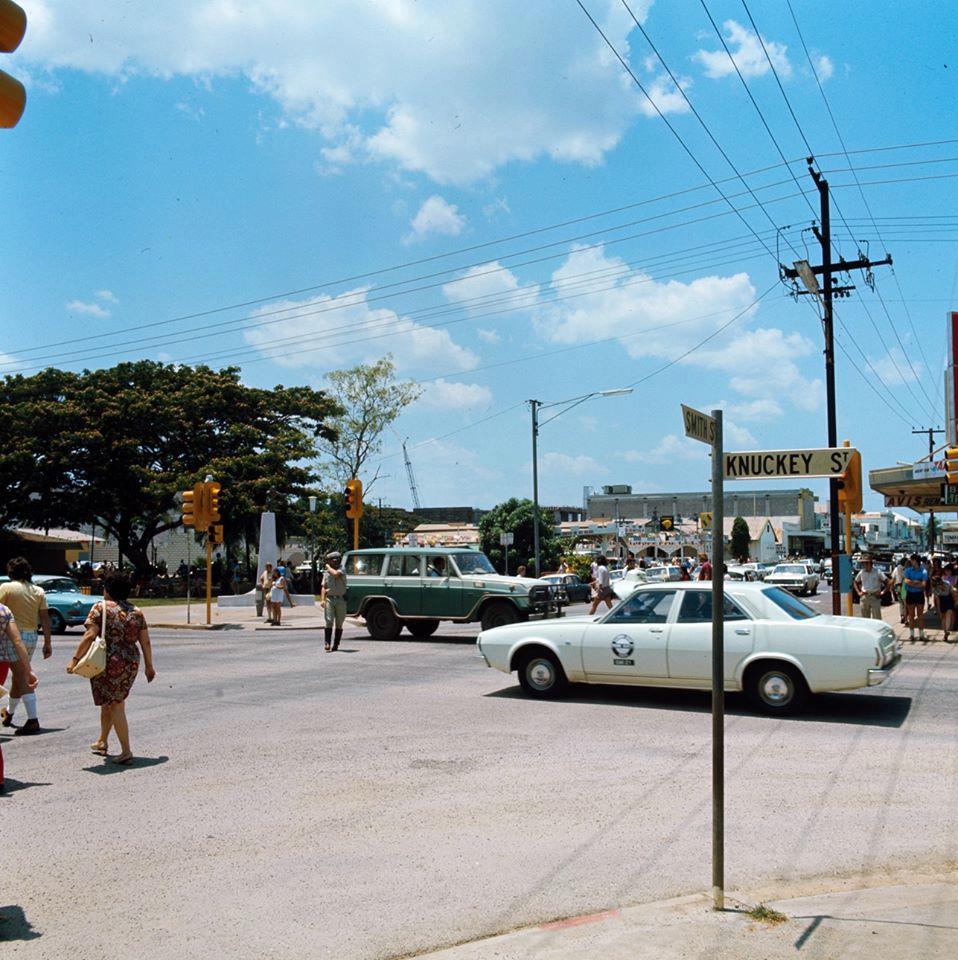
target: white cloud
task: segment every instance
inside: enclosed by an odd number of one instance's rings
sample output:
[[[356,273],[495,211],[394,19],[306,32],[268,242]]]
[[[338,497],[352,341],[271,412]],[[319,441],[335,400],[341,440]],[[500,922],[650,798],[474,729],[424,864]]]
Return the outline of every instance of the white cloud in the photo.
[[[418,402],[419,405],[439,410],[460,411],[490,405],[493,400],[492,392],[485,386],[474,383],[464,383],[449,381],[441,378],[426,385],[424,393]]]
[[[110,311],[99,304],[94,302],[88,302],[77,299],[71,301],[66,304],[66,308],[68,312],[82,314],[99,318],[106,318],[110,316]]]
[[[630,450],[622,455],[627,462],[659,464],[679,460],[695,460],[704,459],[708,452],[708,448],[700,442],[673,434],[667,434],[653,447],[646,450]]]
[[[823,83],[832,77],[834,73],[834,65],[832,60],[825,54],[814,56],[815,70],[819,80]]]
[[[509,293],[519,290],[519,280],[510,270],[502,267],[498,261],[492,261],[471,268],[443,286],[443,292],[447,299],[454,302],[474,301]],[[538,285],[530,285],[519,299],[523,302],[533,303],[538,296]],[[478,304],[475,309],[481,309]]]
[[[736,65],[746,79],[765,75],[771,70],[757,33],[729,18],[723,25],[735,67],[724,49],[710,51],[702,49],[693,54],[693,59],[702,64],[708,77],[716,79],[734,74]],[[792,75],[792,67],[787,55],[787,46],[763,37],[765,48],[780,77],[787,79]]]
[[[94,296],[101,301],[117,304],[119,302],[117,297],[111,290],[105,289],[94,291]]]
[[[21,58],[32,73],[69,68],[108,76],[122,93],[124,80],[139,74],[167,80],[183,75],[214,86],[217,78],[245,78],[256,93],[276,101],[282,115],[275,128],[294,122],[317,132],[326,170],[333,171],[349,163],[383,160],[444,183],[465,183],[486,177],[505,164],[542,159],[596,165],[648,106],[600,38],[575,9],[555,15],[551,4],[541,3],[517,17],[514,0],[444,0],[396,1],[357,4],[348,0],[276,0],[269,4],[240,4],[233,0],[177,0],[137,5],[135,17],[113,0],[32,0],[29,42]],[[627,57],[634,24],[618,0],[593,0],[589,7],[611,41]],[[645,20],[652,0],[633,3],[638,19]],[[544,23],[548,23],[548,56],[540,56]],[[663,92],[667,109],[683,109]]]
[[[480,328],[477,331],[477,335],[479,339],[488,344],[498,344],[501,340],[501,336],[496,330]]]
[[[780,417],[783,413],[782,406],[773,398],[762,398],[746,402],[723,405],[726,414],[733,416],[740,420],[749,421],[766,421]]]
[[[885,355],[879,358],[869,357],[871,365],[888,386],[897,386],[917,381],[923,374],[923,365],[919,362],[912,361],[911,365],[900,347],[894,346]]]
[[[691,112],[689,103],[669,77],[664,74],[655,78],[651,83],[645,85],[649,94],[648,98],[643,97],[640,107],[641,112],[647,117],[658,117],[659,113],[664,114],[674,113],[678,114]],[[685,77],[677,77],[678,82],[682,90],[688,89],[692,84],[692,79]]]
[[[546,452],[539,455],[539,470],[550,474],[567,477],[594,477],[599,476],[607,472],[607,467],[599,463],[589,455],[579,455],[575,456],[560,452]]]
[[[306,300],[275,302],[250,315],[253,320],[267,313],[260,326],[244,331],[245,340],[282,365],[289,367],[321,367],[328,370],[340,365],[372,361],[389,352],[400,371],[467,370],[478,364],[478,357],[470,350],[455,343],[447,330],[418,324],[388,308],[372,306],[368,301],[366,288],[359,288],[334,297],[323,294]]]
[[[759,448],[759,443],[755,436],[746,428],[741,427],[733,421],[723,418],[723,444],[728,448],[751,449],[755,449]]]
[[[459,236],[466,224],[466,218],[458,212],[458,206],[449,203],[440,195],[432,195],[423,202],[415,216],[410,222],[411,232],[404,237],[404,243],[414,242],[432,234],[447,236]]]
[[[508,203],[505,198],[499,197],[487,204],[483,208],[483,214],[487,219],[498,222],[501,218],[500,215],[511,216],[511,210]]]

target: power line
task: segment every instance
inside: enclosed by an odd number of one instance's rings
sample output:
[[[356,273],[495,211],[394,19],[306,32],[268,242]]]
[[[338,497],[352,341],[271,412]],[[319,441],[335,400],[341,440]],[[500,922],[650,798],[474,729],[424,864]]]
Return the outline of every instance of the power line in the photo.
[[[881,237],[870,206],[866,197],[857,173],[853,167],[846,145],[812,59],[790,0],[786,0],[791,17],[827,112],[845,157],[848,166],[851,170],[867,213],[873,224],[881,242]],[[922,344],[907,306],[902,303],[926,369],[930,371],[930,367],[924,353]],[[905,350],[882,297],[876,286],[876,292],[888,319],[894,330],[913,374],[917,375]],[[933,414],[937,409],[937,405],[932,401],[920,380],[919,385],[932,407]],[[893,274],[900,295],[904,300],[904,294],[897,276],[893,268]]]

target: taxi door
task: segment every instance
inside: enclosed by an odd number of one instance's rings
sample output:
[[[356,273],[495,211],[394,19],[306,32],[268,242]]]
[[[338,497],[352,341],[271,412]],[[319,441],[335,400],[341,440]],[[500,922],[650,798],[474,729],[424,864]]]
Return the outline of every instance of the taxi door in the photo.
[[[684,591],[670,634],[668,650],[668,675],[676,679],[709,682],[711,678],[712,632],[712,594],[711,587]],[[737,666],[741,659],[751,652],[756,640],[756,625],[740,606],[726,595],[724,601],[724,677],[727,682],[734,679]]]
[[[593,682],[639,683],[644,678],[655,679],[666,678],[668,674],[667,655],[671,613],[675,605],[676,591],[672,589],[639,588],[615,608],[603,620],[587,625],[582,638],[582,663],[587,679]]]

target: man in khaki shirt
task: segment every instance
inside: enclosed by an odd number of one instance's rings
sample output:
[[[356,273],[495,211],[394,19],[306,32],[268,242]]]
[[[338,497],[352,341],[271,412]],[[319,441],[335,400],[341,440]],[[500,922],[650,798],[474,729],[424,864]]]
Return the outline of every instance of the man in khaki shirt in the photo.
[[[42,627],[44,637],[43,658],[48,659],[52,654],[51,625],[44,590],[31,582],[32,570],[28,561],[21,556],[8,561],[7,570],[10,581],[0,585],[0,602],[8,607],[13,614],[24,645],[31,659],[38,640],[38,622]],[[38,733],[40,729],[38,718],[36,693],[32,691],[21,697],[10,697],[8,707],[0,710],[0,724],[6,727],[12,727],[15,712],[22,698],[27,714],[27,722],[15,731],[16,736]]]

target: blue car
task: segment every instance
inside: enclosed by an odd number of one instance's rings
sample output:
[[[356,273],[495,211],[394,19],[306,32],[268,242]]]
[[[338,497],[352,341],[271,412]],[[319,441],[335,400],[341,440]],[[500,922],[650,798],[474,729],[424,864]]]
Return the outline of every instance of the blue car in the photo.
[[[56,634],[63,634],[69,626],[83,625],[90,611],[99,598],[82,594],[77,585],[71,578],[60,575],[49,575],[35,574],[31,580],[45,591],[51,624],[51,631]],[[0,582],[6,582],[10,578],[2,576]]]

